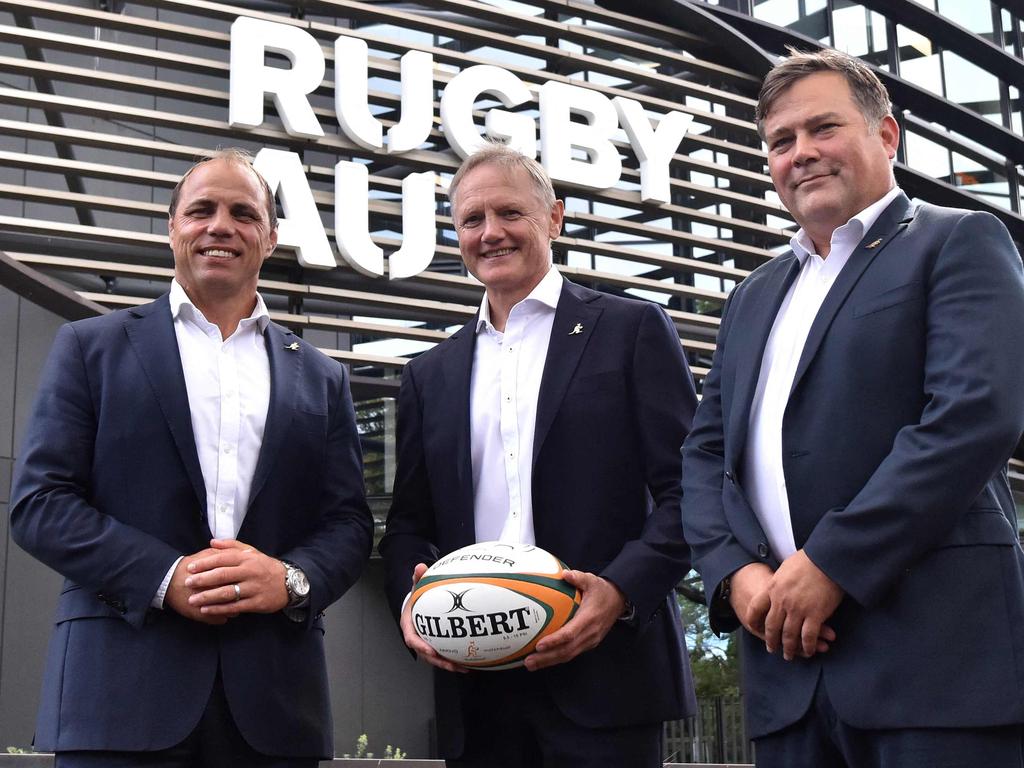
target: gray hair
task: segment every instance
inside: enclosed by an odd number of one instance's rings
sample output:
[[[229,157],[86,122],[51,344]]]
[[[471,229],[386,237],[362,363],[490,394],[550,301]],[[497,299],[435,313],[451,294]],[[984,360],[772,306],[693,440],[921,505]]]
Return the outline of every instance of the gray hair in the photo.
[[[873,70],[859,58],[831,49],[809,52],[803,51],[787,46],[790,55],[780,60],[767,74],[759,94],[755,117],[758,134],[764,139],[764,122],[777,99],[797,81],[807,76],[821,72],[837,72],[845,77],[855,102],[868,125],[872,130],[876,129],[884,118],[892,115],[892,104],[887,90]]]
[[[237,165],[247,169],[253,173],[264,193],[266,204],[265,204],[269,225],[272,231],[278,228],[278,218],[273,194],[266,181],[253,165],[253,156],[246,150],[239,148],[219,148],[210,156],[199,160],[186,171],[173,189],[168,208],[169,215],[172,219],[176,212],[182,187],[191,174],[199,167],[211,161],[218,160]]]
[[[550,210],[554,205],[557,198],[550,178],[543,166],[535,160],[526,156],[508,145],[488,140],[487,144],[466,158],[450,182],[448,194],[452,209],[454,210],[458,187],[466,175],[475,168],[484,165],[492,165],[500,167],[508,171],[520,168],[526,171],[534,191],[540,201]]]

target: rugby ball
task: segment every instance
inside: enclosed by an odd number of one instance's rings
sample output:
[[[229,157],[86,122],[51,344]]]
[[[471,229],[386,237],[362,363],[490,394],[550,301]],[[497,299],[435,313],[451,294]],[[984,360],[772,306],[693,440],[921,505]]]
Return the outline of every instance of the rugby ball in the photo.
[[[581,593],[560,577],[565,565],[554,556],[533,545],[492,542],[477,543],[457,550],[441,558],[430,567],[416,585],[411,596],[411,610],[414,625],[419,636],[445,658],[467,667],[484,670],[502,670],[520,666],[542,638],[556,631],[572,618],[580,603]]]

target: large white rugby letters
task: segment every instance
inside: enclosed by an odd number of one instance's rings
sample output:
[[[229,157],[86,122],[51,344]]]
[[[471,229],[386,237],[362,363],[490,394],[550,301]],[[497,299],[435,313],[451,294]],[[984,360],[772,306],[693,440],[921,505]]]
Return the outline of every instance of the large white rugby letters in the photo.
[[[440,97],[440,125],[451,149],[464,159],[490,138],[505,141],[528,157],[537,157],[537,121],[532,110],[509,111],[537,101],[539,114],[541,160],[554,181],[598,189],[613,187],[621,176],[622,160],[613,138],[621,124],[639,162],[642,201],[656,203],[671,202],[669,165],[694,116],[673,111],[653,121],[637,101],[619,96],[611,100],[594,89],[549,80],[534,91],[510,71],[491,65],[470,66],[451,78]],[[307,97],[323,83],[326,67],[325,53],[313,35],[293,25],[240,17],[231,26],[229,125],[253,129],[263,125],[265,100],[271,97],[287,134],[315,140],[326,135]],[[402,181],[402,246],[387,259],[370,235],[368,169],[360,163],[341,161],[335,165],[335,241],[344,260],[360,273],[394,279],[413,276],[429,266],[435,243],[435,173],[428,171],[408,174]],[[284,208],[279,235],[280,243],[296,248],[300,265],[321,269],[337,265],[298,154],[264,148],[255,161]],[[341,134],[363,151],[380,152],[385,146],[383,124],[370,112],[368,86],[368,47],[363,39],[342,35],[335,40],[334,107]],[[393,155],[415,150],[429,139],[433,122],[434,62],[429,52],[409,51],[401,57],[401,117],[387,132],[386,152]],[[487,109],[482,135],[473,118],[474,105],[484,94],[497,98],[505,109]],[[286,57],[291,68],[266,66],[267,51]]]
[[[324,56],[318,42],[306,32],[291,25],[240,17],[231,26],[229,89],[229,125],[256,128],[263,124],[265,95],[271,95],[286,132],[293,135],[316,139],[325,135],[306,96],[322,84],[325,72]],[[292,65],[289,69],[265,66],[265,55],[267,51],[285,56]]]
[[[517,106],[531,100],[532,96],[528,88],[514,74],[492,65],[477,65],[464,70],[454,77],[445,88],[440,101],[440,113],[443,130],[450,146],[461,158],[466,158],[486,143],[474,124],[472,111],[475,102],[480,95],[487,93],[497,96],[506,108]],[[505,141],[529,158],[536,158],[536,129],[534,120],[530,115],[491,109],[485,117],[486,134],[491,138]]]

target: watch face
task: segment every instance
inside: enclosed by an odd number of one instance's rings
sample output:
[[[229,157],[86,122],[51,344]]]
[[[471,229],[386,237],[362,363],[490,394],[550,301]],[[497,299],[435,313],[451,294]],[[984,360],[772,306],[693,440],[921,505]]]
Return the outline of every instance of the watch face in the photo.
[[[304,573],[293,566],[287,568],[287,586],[290,592],[299,599],[303,598],[308,594],[310,587],[308,580]]]

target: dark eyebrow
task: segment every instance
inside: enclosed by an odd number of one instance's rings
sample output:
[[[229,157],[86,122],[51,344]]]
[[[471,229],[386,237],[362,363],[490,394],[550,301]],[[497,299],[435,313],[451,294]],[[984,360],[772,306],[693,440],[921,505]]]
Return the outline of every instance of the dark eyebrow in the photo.
[[[231,205],[232,212],[257,213],[260,209],[252,204],[247,202],[238,202]]]
[[[830,111],[813,115],[802,122],[800,125],[818,125],[824,122],[839,120],[843,117],[840,113]],[[766,143],[770,143],[781,135],[786,135],[793,132],[792,126],[782,126],[774,131],[770,132],[765,135],[765,139]]]

